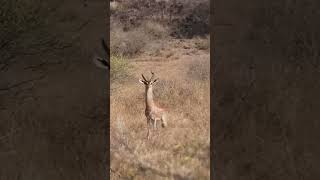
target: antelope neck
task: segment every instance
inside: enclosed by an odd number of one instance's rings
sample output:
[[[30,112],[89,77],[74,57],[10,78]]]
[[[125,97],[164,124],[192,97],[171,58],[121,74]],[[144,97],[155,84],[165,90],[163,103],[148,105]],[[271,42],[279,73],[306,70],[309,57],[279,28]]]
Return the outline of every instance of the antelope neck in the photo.
[[[146,85],[146,98],[145,96],[146,103],[146,107],[147,109],[151,109],[155,104],[154,105],[153,95],[153,91],[152,86],[147,87]]]

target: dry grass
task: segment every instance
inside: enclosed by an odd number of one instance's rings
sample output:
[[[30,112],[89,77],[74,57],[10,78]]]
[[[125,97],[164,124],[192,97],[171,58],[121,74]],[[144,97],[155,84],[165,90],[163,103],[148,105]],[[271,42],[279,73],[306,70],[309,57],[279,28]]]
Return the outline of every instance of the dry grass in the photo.
[[[132,70],[134,72],[111,97],[111,174],[113,179],[124,178],[148,179],[153,178],[160,179],[164,177],[173,177],[176,179],[208,179],[209,175],[210,161],[210,145],[209,96],[210,92],[209,83],[209,71],[204,71],[205,80],[198,80],[199,72],[203,70],[203,67],[209,67],[209,59],[189,62],[178,61],[165,71],[154,70],[160,80],[154,89],[155,99],[160,105],[165,105],[169,110],[169,115],[168,128],[164,129],[159,129],[155,132],[154,137],[150,142],[146,141],[146,119],[144,115],[144,86],[137,82],[141,72],[146,73],[149,65],[141,64],[136,65]]]
[[[171,23],[166,15],[165,19],[159,20],[161,16],[159,4],[154,4],[153,9],[142,5],[147,1],[124,1],[119,4],[112,4],[111,27],[111,52],[115,55],[128,58],[127,64],[119,63],[111,67],[111,81],[111,95],[110,99],[111,111],[110,127],[111,149],[111,179],[120,179],[210,179],[210,117],[209,108],[210,102],[209,98],[210,94],[209,79],[210,74],[208,49],[210,48],[209,36],[201,36],[191,39],[174,39],[172,34],[177,28],[177,18],[187,23],[191,20],[186,18],[193,10],[190,2],[183,2],[182,14],[175,14],[174,18],[176,23]],[[145,106],[144,93],[145,87],[137,81],[143,73],[149,75],[151,69],[160,79],[154,88],[155,101],[159,105],[168,109],[168,127],[164,129],[160,127],[155,131],[151,140],[147,142],[147,122],[144,114]],[[179,28],[186,28],[185,24]]]
[[[199,49],[200,50],[204,50],[209,52],[210,50],[210,37],[208,36],[204,37],[206,38],[198,37],[194,38],[195,40],[195,48]]]

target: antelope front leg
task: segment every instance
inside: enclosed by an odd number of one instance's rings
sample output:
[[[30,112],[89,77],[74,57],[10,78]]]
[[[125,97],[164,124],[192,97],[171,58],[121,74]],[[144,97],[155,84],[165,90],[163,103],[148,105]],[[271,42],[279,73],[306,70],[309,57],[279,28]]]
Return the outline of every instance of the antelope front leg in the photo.
[[[153,128],[155,131],[156,129],[156,125],[157,119],[152,120],[154,121]]]
[[[151,128],[152,124],[151,123],[151,119],[149,119],[148,118],[147,123],[148,128],[147,126],[148,129],[147,138],[149,141],[151,134]]]
[[[148,127],[147,139],[149,140],[150,138],[150,128]]]

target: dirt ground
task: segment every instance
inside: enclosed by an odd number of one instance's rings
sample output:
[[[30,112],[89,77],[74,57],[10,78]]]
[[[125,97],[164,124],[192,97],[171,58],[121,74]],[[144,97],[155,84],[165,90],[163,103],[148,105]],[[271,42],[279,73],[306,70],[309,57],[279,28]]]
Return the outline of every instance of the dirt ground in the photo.
[[[0,72],[0,131],[0,167],[0,179],[31,179],[35,180],[52,179],[103,179],[106,174],[106,165],[107,137],[106,133],[107,117],[109,112],[108,97],[109,84],[106,72],[95,67],[91,60],[93,55],[100,47],[99,38],[103,37],[107,38],[107,16],[106,12],[107,6],[106,1],[100,0],[90,0],[85,7],[82,1],[71,0],[62,2],[55,11],[50,14],[47,26],[36,28],[29,32],[23,34],[16,40],[16,44],[10,50],[13,56],[9,60],[8,66],[3,66]]]

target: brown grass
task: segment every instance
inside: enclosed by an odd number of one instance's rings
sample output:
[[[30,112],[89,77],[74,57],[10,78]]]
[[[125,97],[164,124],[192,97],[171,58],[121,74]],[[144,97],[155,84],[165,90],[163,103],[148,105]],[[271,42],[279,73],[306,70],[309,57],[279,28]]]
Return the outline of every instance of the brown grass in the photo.
[[[169,18],[159,19],[161,10],[155,3],[153,8],[146,8],[145,1],[124,1],[113,8],[111,19],[111,51],[115,56],[127,56],[127,64],[111,62],[111,85],[111,95],[110,99],[111,107],[110,131],[111,145],[111,179],[161,179],[165,178],[184,179],[209,179],[210,159],[210,117],[209,108],[210,102],[209,98],[210,94],[209,79],[210,74],[209,63],[209,51],[210,47],[209,36],[201,36],[191,39],[174,39],[172,34],[178,24],[169,22]],[[153,89],[156,103],[168,110],[168,127],[164,129],[160,127],[154,132],[151,140],[147,142],[147,125],[144,113],[145,105],[144,95],[145,87],[138,82],[141,74],[150,75],[151,69],[160,79]],[[180,19],[188,23],[189,19],[184,20],[193,10],[191,3],[186,1],[181,15],[176,13],[174,19]],[[189,28],[184,25],[178,28]]]
[[[204,37],[206,38],[198,37],[194,38],[195,40],[195,48],[199,49],[200,50],[205,50],[209,52],[210,50],[210,37],[208,36]]]
[[[199,78],[199,72],[203,70],[203,67],[209,67],[209,63],[208,59],[201,60],[191,60],[187,63],[181,59],[171,64],[171,67],[165,70],[160,70],[160,68],[154,68],[155,73],[161,79],[154,89],[155,99],[160,105],[165,106],[169,111],[168,129],[157,129],[152,140],[146,141],[147,130],[146,125],[146,119],[144,115],[144,86],[137,82],[141,72],[148,73],[147,69],[154,63],[137,64],[132,68],[132,74],[111,97],[111,173],[113,179],[124,178],[130,178],[145,179],[154,178],[159,179],[165,177],[174,177],[177,179],[184,179],[187,177],[193,179],[208,179],[209,175],[210,161],[209,155],[210,147],[209,127],[210,123],[209,119],[210,115],[209,110],[209,96],[210,92],[209,83],[209,71],[205,71],[201,76],[207,76],[203,79]]]

